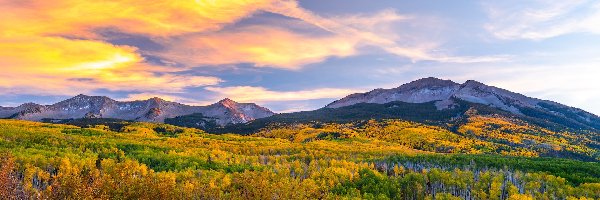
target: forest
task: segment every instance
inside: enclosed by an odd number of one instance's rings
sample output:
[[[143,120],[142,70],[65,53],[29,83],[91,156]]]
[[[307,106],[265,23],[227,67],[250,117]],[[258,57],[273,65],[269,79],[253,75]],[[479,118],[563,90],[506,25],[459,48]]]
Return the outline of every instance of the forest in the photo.
[[[0,120],[0,199],[596,199],[600,198],[600,166],[597,149],[590,147],[597,142],[593,137],[548,130],[524,123],[496,118],[474,117],[453,132],[441,127],[399,120],[372,120],[342,123],[304,123],[270,126],[250,135],[224,134],[213,134],[197,129],[163,124],[132,122],[120,125],[118,129],[103,125],[96,125],[85,127],[14,120]]]

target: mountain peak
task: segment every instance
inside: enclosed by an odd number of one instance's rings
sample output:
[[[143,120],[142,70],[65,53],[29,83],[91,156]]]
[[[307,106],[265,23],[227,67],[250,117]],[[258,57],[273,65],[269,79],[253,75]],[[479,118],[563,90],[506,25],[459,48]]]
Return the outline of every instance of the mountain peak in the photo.
[[[237,103],[237,102],[232,100],[229,98],[225,98],[217,102],[222,103]]]
[[[378,89],[365,93],[360,93],[349,95],[326,106],[328,108],[337,108],[352,105],[359,103],[374,103],[381,104],[394,101],[400,101],[410,103],[422,103],[449,99],[450,96],[459,88],[459,84],[449,80],[445,80],[433,77],[429,77],[427,78],[419,79],[402,85],[399,87],[391,89]]]
[[[109,97],[103,96],[96,96],[81,94],[77,94],[79,95],[72,97],[75,98],[107,98]]]
[[[414,81],[411,82],[424,82],[439,81],[448,81],[446,80],[435,77],[427,77],[425,78],[418,79]]]
[[[429,78],[425,78],[419,79],[405,84],[395,89],[418,89],[434,87],[445,87],[454,86],[458,85],[458,84],[450,80],[445,80],[433,77],[427,77]]]
[[[224,98],[216,103],[209,105],[206,114],[210,116],[217,116],[222,120],[226,121],[221,121],[217,120],[217,123],[223,125],[229,123],[244,123],[256,119],[261,118],[268,117],[274,114],[272,111],[263,107],[257,105],[253,103],[239,103],[228,98]],[[226,117],[223,113],[227,114]]]
[[[427,77],[429,78],[424,78],[413,81],[413,83],[417,83],[432,84],[441,84],[439,83],[446,84],[456,84],[456,83],[450,80],[442,79],[434,77]]]
[[[146,100],[130,101],[117,101],[105,96],[90,96],[82,94],[73,97],[51,105],[41,105],[33,103],[27,103],[14,108],[9,108],[3,107],[0,111],[0,118],[4,118],[11,117],[21,119],[36,121],[40,121],[44,119],[69,119],[92,118],[112,118],[126,120],[159,122],[163,122],[165,119],[195,114],[199,113],[211,120],[216,120],[217,125],[226,125],[232,123],[244,123],[256,119],[270,116],[274,114],[270,110],[252,103],[238,103],[226,97],[218,102],[208,106],[192,106],[169,101],[156,97],[150,98]]]
[[[450,80],[445,80],[433,77],[429,77],[416,80],[393,89],[384,89],[367,93],[348,96],[327,106],[329,108],[337,108],[352,105],[359,103],[373,103],[382,104],[390,102],[397,101],[408,103],[417,103],[436,102],[437,109],[443,109],[454,104],[453,98],[464,100],[469,102],[487,105],[498,108],[517,114],[521,113],[515,105],[530,107],[535,107],[538,102],[521,96],[515,93],[489,86],[473,80],[469,80],[462,84],[456,83]]]
[[[461,85],[466,86],[488,86],[480,82],[473,80],[467,80],[466,82]]]
[[[157,103],[161,102],[165,102],[167,101],[163,99],[158,97],[153,97],[147,100],[148,101],[157,102]]]
[[[19,106],[19,107],[23,108],[34,107],[40,106],[42,105],[31,102],[27,102],[29,103],[24,103]]]
[[[81,100],[96,100],[94,99],[101,100],[113,100],[106,96],[92,96],[83,94],[79,94],[79,95],[73,97],[66,100],[66,101]]]
[[[217,105],[221,105],[229,108],[234,108],[239,106],[241,104],[228,98],[225,98],[221,100],[216,103]]]

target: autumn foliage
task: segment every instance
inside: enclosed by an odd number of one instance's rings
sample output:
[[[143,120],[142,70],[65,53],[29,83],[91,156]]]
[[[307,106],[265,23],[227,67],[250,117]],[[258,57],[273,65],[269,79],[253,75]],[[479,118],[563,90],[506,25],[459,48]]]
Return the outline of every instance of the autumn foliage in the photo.
[[[599,164],[572,160],[553,159],[549,162],[525,157],[502,157],[504,165],[480,154],[498,155],[509,154],[534,157],[544,153],[532,150],[533,154],[522,154],[525,150],[506,144],[496,143],[465,135],[448,131],[443,128],[401,121],[369,121],[358,124],[300,124],[293,126],[271,127],[251,136],[209,134],[200,130],[160,124],[136,123],[127,125],[116,133],[103,126],[84,128],[72,126],[8,120],[0,120],[0,193],[0,199],[466,199],[586,199],[600,198]],[[562,163],[566,163],[581,176],[562,177]],[[466,131],[486,126],[474,121],[463,127]],[[521,168],[519,163],[528,163],[532,168]],[[465,154],[472,154],[474,157],[451,157]],[[504,151],[493,151],[502,147]],[[574,148],[579,145],[569,144]]]

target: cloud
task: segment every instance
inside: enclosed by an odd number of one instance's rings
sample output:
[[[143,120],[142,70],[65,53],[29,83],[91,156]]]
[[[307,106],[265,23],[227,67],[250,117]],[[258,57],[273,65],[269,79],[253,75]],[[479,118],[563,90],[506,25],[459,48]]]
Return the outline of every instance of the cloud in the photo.
[[[250,63],[257,67],[267,67],[294,70],[301,69],[307,65],[321,62],[331,57],[345,57],[364,53],[361,47],[374,46],[382,48],[389,53],[408,58],[414,61],[431,60],[442,62],[463,63],[475,63],[505,61],[511,57],[505,55],[472,57],[466,56],[449,56],[439,52],[439,45],[428,38],[421,38],[414,36],[420,34],[396,28],[400,24],[408,24],[419,23],[415,17],[400,15],[396,11],[388,9],[369,14],[355,14],[338,16],[322,17],[298,6],[295,1],[279,1],[264,10],[293,18],[287,19],[271,20],[269,25],[257,25],[245,26],[217,32],[190,34],[158,41],[168,50],[148,53],[189,66],[209,66],[242,63]],[[309,31],[301,32],[276,25],[298,25],[298,21],[327,32],[324,34],[316,34]],[[438,53],[429,53],[437,50]]]
[[[176,92],[188,87],[193,87],[218,84],[221,80],[219,78],[204,76],[186,76],[172,74],[178,70],[171,68],[151,65],[144,62],[143,58],[137,53],[135,48],[127,46],[118,46],[98,41],[86,40],[67,39],[60,37],[0,37],[0,65],[3,71],[0,75],[0,87],[3,94],[11,93],[26,94],[66,94],[87,93],[99,88],[117,91],[151,91],[168,90]]]
[[[258,67],[270,67],[297,70],[308,64],[317,63],[331,57],[344,57],[363,53],[358,50],[364,46],[377,46],[391,53],[417,61],[422,60],[434,60],[442,62],[485,62],[502,60],[502,57],[454,57],[430,52],[438,50],[439,43],[414,40],[405,34],[398,34],[398,30],[394,28],[397,23],[419,23],[411,16],[404,16],[390,9],[370,14],[358,14],[324,17],[300,7],[297,1],[289,0],[227,0],[163,1],[159,0],[85,1],[68,0],[46,1],[19,1],[5,0],[0,6],[0,12],[4,13],[0,25],[0,36],[5,40],[19,37],[24,42],[29,36],[34,41],[47,36],[47,41],[61,37],[65,40],[87,40],[91,42],[103,42],[110,39],[100,33],[106,29],[124,33],[142,36],[167,46],[167,50],[141,53],[159,56],[165,60],[182,63],[187,66],[250,63]],[[222,30],[227,25],[231,25],[258,12],[271,12],[299,20],[329,32],[320,35],[264,24],[228,30]],[[98,61],[102,63],[88,63],[88,67],[97,67],[119,65],[119,58],[113,58],[112,61]],[[65,52],[76,55],[95,52],[75,52]],[[290,19],[281,19],[278,23],[285,24]],[[127,45],[112,49],[129,48]]]
[[[168,50],[163,52],[159,52],[158,55],[190,66],[207,65],[216,65],[242,63],[252,63],[259,67],[269,67],[289,69],[298,69],[305,65],[322,61],[326,58],[336,56],[341,57],[355,54],[357,42],[355,39],[335,36],[319,36],[299,34],[280,28],[261,26],[252,26],[243,28],[234,32],[223,32],[208,34],[194,35],[176,39],[166,40],[162,43],[169,46]]]
[[[599,62],[578,62],[576,63],[567,63],[526,65],[522,64],[515,65],[503,70],[498,70],[498,73],[481,73],[477,75],[480,79],[485,80],[491,85],[495,85],[506,89],[524,94],[528,96],[555,101],[570,106],[580,108],[598,115],[600,114],[600,104],[597,103],[600,98],[600,93],[596,92],[600,90],[600,80],[596,77],[600,72],[598,67]],[[478,71],[485,71],[485,68]]]
[[[483,5],[491,21],[485,25],[485,28],[496,37],[502,39],[522,39],[541,40],[567,34],[576,33],[587,33],[600,34],[600,4],[595,1],[584,0],[562,1],[531,1],[527,2],[515,1],[499,1],[493,3],[489,2]]]
[[[97,30],[112,29],[126,33],[162,38],[194,32],[213,31],[250,15],[271,3],[263,0],[207,1],[203,0],[189,1],[128,0],[116,1],[84,1],[68,0],[46,1],[24,1],[0,0],[0,10],[3,14],[0,23],[0,64],[3,72],[0,76],[0,94],[54,94],[67,95],[79,93],[90,93],[98,89],[117,91],[155,92],[160,91],[182,92],[185,88],[219,84],[222,80],[216,77],[177,74],[178,69],[173,67],[159,66],[146,62],[137,48],[124,45],[113,45],[104,41],[101,35],[96,34]]]
[[[227,97],[240,102],[257,102],[261,103],[266,102],[292,101],[303,100],[309,100],[329,98],[340,98],[359,91],[355,89],[323,88],[309,90],[293,91],[274,91],[263,87],[241,86],[237,86],[235,87],[206,87],[207,90],[217,93],[220,98]]]
[[[351,36],[361,44],[378,47],[390,53],[410,59],[414,62],[421,61],[454,62],[452,63],[471,63],[505,61],[508,57],[504,56],[486,56],[482,57],[464,56],[451,56],[443,53],[439,53],[441,48],[439,42],[435,42],[430,38],[417,38],[408,35],[413,35],[424,34],[407,31],[404,29],[401,30],[390,28],[400,22],[413,23],[410,25],[427,26],[428,22],[423,21],[413,16],[403,16],[392,10],[384,10],[374,15],[365,15],[343,16],[326,18],[300,7],[297,1],[291,0],[281,0],[276,2],[270,7],[266,8],[267,11],[298,19],[328,31],[339,36]],[[399,32],[406,32],[402,36]]]
[[[162,45],[168,47],[166,51],[152,52],[147,53],[190,66],[217,65],[244,63],[251,63],[258,67],[267,67],[294,70],[302,69],[306,65],[321,62],[331,57],[345,57],[359,54],[362,46],[371,45],[361,37],[359,32],[327,32],[322,35],[323,30],[329,31],[330,27],[322,26],[311,21],[307,18],[289,19],[282,18],[277,20],[270,20],[270,24],[243,26],[228,30],[206,33],[189,34],[183,36],[159,40]],[[408,19],[391,10],[385,10],[377,13],[368,15],[364,14],[332,17],[331,23],[339,27],[360,27],[381,34],[377,36],[370,35],[374,38],[398,38],[392,28],[394,23]],[[298,16],[281,10],[286,8],[278,8],[281,4],[277,2],[270,7],[266,7],[264,11],[273,12],[290,17]],[[301,26],[300,24],[318,29],[311,31],[299,31],[292,28],[279,26]],[[308,12],[302,8],[295,7],[295,11]],[[312,17],[320,17],[311,13]]]
[[[596,106],[593,111],[597,113],[599,108],[597,103],[591,101],[594,99],[600,99],[600,93],[592,91],[597,91],[600,84],[600,80],[597,79],[597,74],[600,74],[600,69],[597,67],[599,63],[595,62],[581,63],[533,65],[522,66],[521,65],[510,67],[512,70],[504,72],[504,76],[496,77],[488,77],[493,84],[497,84],[512,90],[532,94],[540,98],[547,99],[554,99],[568,105],[575,106],[582,108],[591,108]],[[539,77],[544,77],[544,80],[552,80],[550,81],[541,81]],[[571,73],[574,71],[578,73]]]
[[[0,30],[8,34],[31,35],[49,34],[54,35],[70,35],[78,37],[90,37],[94,35],[94,30],[102,28],[112,28],[129,33],[157,36],[167,36],[193,32],[213,31],[250,15],[255,12],[272,4],[272,0],[222,0],[216,1],[212,0],[178,1],[150,0],[91,1],[67,0],[45,1],[26,1],[2,0],[0,10],[3,14],[0,23]]]

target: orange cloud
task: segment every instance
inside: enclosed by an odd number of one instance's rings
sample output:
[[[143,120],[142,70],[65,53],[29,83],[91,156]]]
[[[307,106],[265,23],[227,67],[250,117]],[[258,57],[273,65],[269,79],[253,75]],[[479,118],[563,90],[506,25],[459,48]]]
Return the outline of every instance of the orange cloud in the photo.
[[[63,94],[86,93],[99,89],[135,91],[146,94],[160,94],[167,90],[173,93],[183,92],[185,88],[216,85],[223,81],[216,77],[188,75],[174,72],[183,68],[158,66],[146,62],[138,49],[134,47],[107,43],[104,37],[95,33],[100,29],[115,29],[120,32],[143,36],[162,43],[166,47],[166,51],[145,53],[157,55],[165,59],[185,64],[189,67],[201,65],[252,63],[259,67],[272,67],[296,70],[308,64],[320,62],[330,57],[343,57],[357,54],[360,46],[378,46],[392,53],[418,60],[462,61],[462,58],[432,56],[429,51],[433,45],[400,45],[396,41],[402,39],[390,27],[396,22],[410,19],[388,10],[372,15],[341,16],[326,18],[301,8],[294,0],[191,0],[185,1],[143,0],[95,1],[63,0],[47,1],[33,1],[0,0],[0,66],[4,72],[0,76],[0,94],[13,93],[26,94]],[[238,21],[260,11],[272,12],[294,18],[328,31],[328,35],[314,35],[266,25],[259,25],[231,30],[221,30],[224,26]],[[247,88],[265,96],[262,100],[322,98],[348,91],[327,89],[292,93],[269,91],[263,88]],[[230,93],[250,100],[258,97],[244,96],[240,93]],[[239,91],[234,88],[220,89],[212,89],[227,92]]]
[[[356,46],[358,41],[351,37],[325,36],[314,36],[298,34],[278,28],[258,26],[248,27],[236,32],[230,32],[189,36],[182,39],[164,41],[165,45],[169,45],[170,49],[159,54],[160,56],[171,59],[175,61],[187,64],[188,66],[207,65],[229,64],[236,63],[253,63],[260,67],[266,66],[271,67],[291,69],[298,69],[304,65],[322,61],[328,57],[335,56],[348,56],[356,53]]]
[[[384,10],[378,13],[341,16],[325,18],[302,8],[294,1],[285,0],[275,2],[265,10],[298,19],[305,23],[318,27],[329,32],[325,35],[304,34],[281,28],[257,25],[231,30],[198,34],[190,34],[175,38],[160,40],[163,45],[169,48],[165,51],[154,54],[189,66],[216,65],[242,63],[252,63],[259,67],[269,67],[296,70],[300,69],[309,64],[321,62],[329,57],[345,57],[359,54],[359,47],[366,46],[377,46],[388,52],[417,61],[424,60],[430,60],[459,63],[499,61],[509,58],[505,56],[467,57],[446,56],[440,53],[433,53],[439,45],[434,42],[414,38],[405,33],[399,33],[395,26],[399,23],[406,23],[414,18],[407,16],[403,16],[392,10]]]
[[[182,92],[184,88],[218,84],[221,80],[215,77],[180,75],[173,75],[176,69],[148,64],[134,47],[113,45],[105,42],[94,31],[105,28],[116,29],[123,32],[154,37],[165,37],[194,32],[212,31],[220,29],[223,25],[231,23],[248,16],[271,3],[269,0],[222,0],[218,1],[206,0],[184,1],[139,0],[99,1],[60,0],[52,1],[24,1],[0,0],[0,62],[3,72],[0,76],[0,85],[1,93],[56,94],[68,94],[89,92],[99,88],[113,90],[131,90],[147,92],[166,90],[173,92]]]
[[[166,51],[155,53],[160,56],[190,66],[231,64],[240,63],[252,63],[259,67],[269,67],[296,70],[301,68],[308,64],[317,63],[331,57],[345,57],[359,54],[358,47],[368,45],[387,45],[387,49],[401,55],[413,58],[423,58],[428,56],[424,51],[415,47],[398,47],[393,40],[399,38],[392,28],[393,23],[409,19],[409,17],[402,16],[391,10],[387,10],[371,15],[354,15],[333,17],[326,19],[297,6],[296,1],[276,1],[264,10],[299,19],[304,23],[316,26],[330,32],[325,35],[304,34],[281,28],[257,25],[233,30],[198,34],[190,34],[172,39],[166,39],[160,40],[163,45],[170,47]]]
[[[137,53],[135,48],[127,46],[118,46],[98,41],[67,39],[59,37],[20,37],[0,38],[0,64],[3,72],[0,76],[0,87],[4,93],[53,94],[59,93],[68,94],[87,92],[100,88],[112,90],[170,90],[175,92],[180,91],[186,87],[213,85],[219,83],[220,79],[213,77],[172,75],[164,72],[173,72],[173,69],[146,64],[141,56]]]
[[[270,5],[275,0],[190,0],[186,1],[142,0],[96,1],[65,0],[45,1],[24,1],[2,0],[0,4],[0,12],[2,12],[2,20],[0,20],[0,30],[5,35],[74,35],[78,37],[93,37],[93,30],[99,28],[115,28],[124,32],[155,36],[167,36],[193,32],[216,30],[225,24],[234,22]]]

